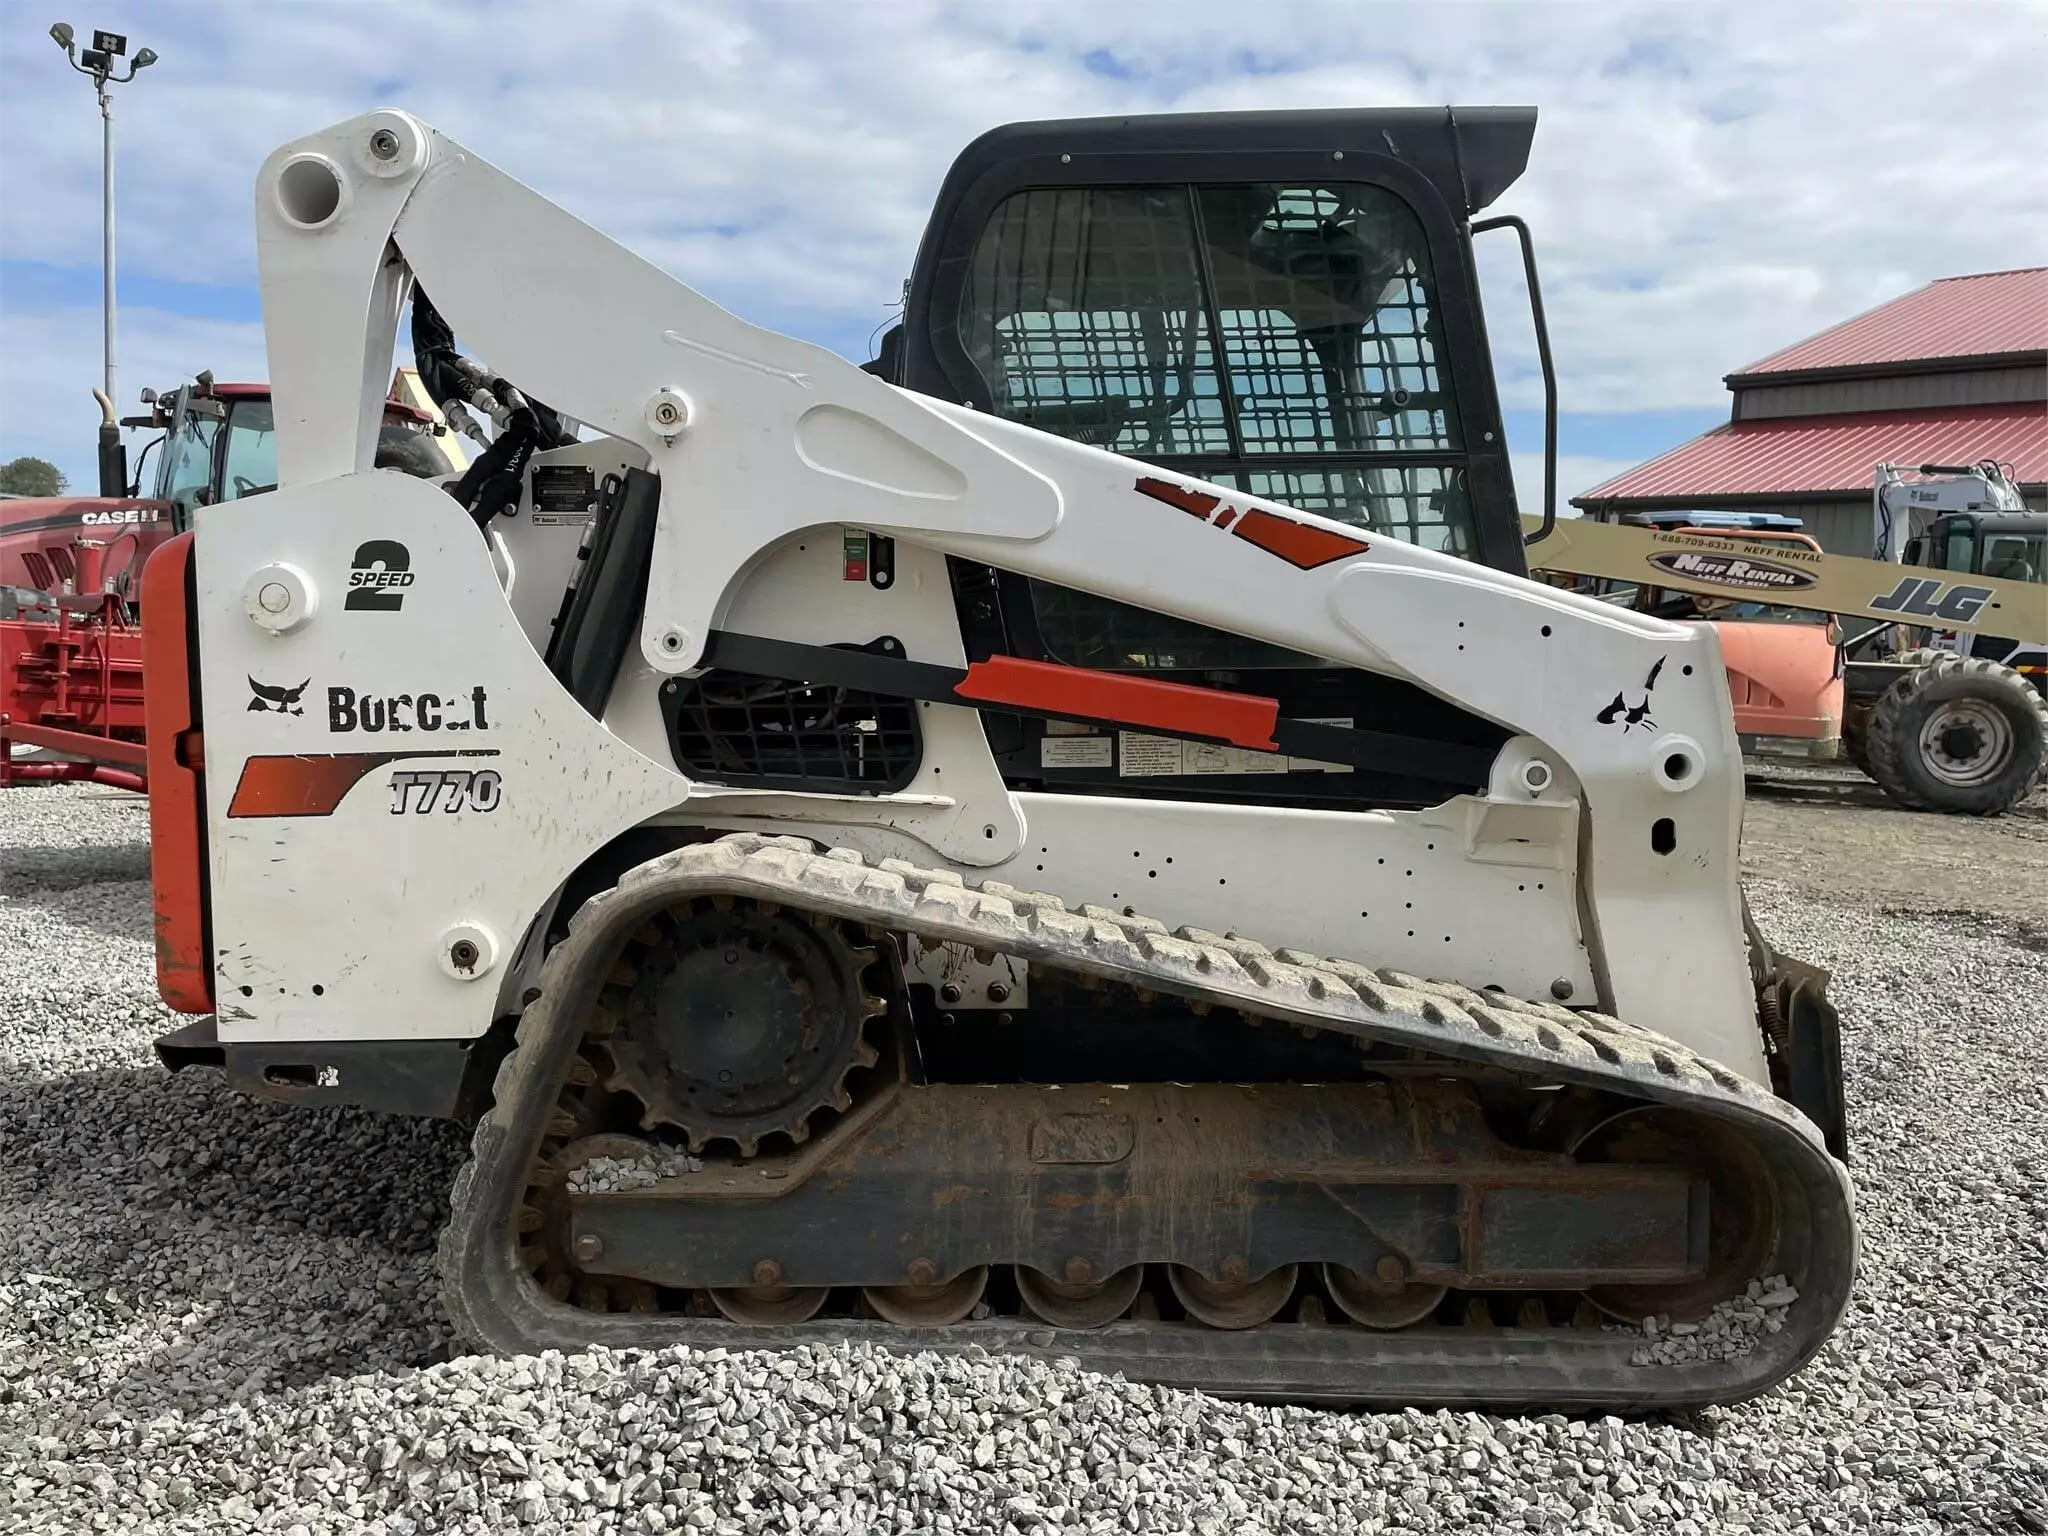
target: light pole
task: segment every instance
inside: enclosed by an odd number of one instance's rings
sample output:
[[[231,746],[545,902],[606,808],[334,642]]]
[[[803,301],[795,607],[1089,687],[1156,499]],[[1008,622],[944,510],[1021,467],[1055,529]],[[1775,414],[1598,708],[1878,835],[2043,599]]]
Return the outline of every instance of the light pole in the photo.
[[[90,49],[75,50],[73,28],[63,21],[52,25],[48,34],[66,54],[73,69],[94,81],[103,122],[103,262],[104,392],[109,402],[115,398],[115,238],[113,131],[109,86],[130,81],[141,70],[157,62],[158,54],[146,47],[139,50],[125,75],[114,75],[115,61],[126,55],[126,36],[96,29]]]

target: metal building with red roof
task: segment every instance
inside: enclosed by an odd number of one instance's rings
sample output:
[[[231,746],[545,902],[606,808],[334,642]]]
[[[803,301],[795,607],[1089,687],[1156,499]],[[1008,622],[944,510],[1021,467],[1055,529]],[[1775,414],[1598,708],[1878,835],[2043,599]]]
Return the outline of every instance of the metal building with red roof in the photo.
[[[1988,458],[2003,462],[2031,504],[2048,508],[2048,266],[1940,279],[1729,374],[1724,380],[1732,395],[1730,422],[1571,499],[1575,507],[1598,516],[1657,510],[1764,510],[1800,516],[1826,549],[1866,553],[1870,535],[1869,498],[1877,462],[1965,464]]]

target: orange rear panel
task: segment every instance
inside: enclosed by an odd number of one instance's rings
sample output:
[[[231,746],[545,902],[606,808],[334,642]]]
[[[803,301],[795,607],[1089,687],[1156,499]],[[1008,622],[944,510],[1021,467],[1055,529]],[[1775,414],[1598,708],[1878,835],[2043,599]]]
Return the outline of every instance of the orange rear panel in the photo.
[[[195,637],[190,604],[193,537],[188,532],[165,543],[151,555],[142,576],[144,714],[146,729],[156,961],[159,994],[170,1008],[185,1013],[210,1013],[214,1005],[208,936],[202,740],[199,729]]]

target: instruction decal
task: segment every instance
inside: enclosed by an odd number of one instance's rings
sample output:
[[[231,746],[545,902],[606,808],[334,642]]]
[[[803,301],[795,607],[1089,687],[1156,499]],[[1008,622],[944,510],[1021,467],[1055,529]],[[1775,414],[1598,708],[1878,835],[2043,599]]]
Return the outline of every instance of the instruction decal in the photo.
[[[1118,774],[1122,777],[1249,775],[1314,772],[1352,773],[1351,766],[1228,745],[1125,731],[1118,733]],[[1352,718],[1307,719],[1304,723],[1352,729]]]
[[[1040,760],[1043,768],[1109,769],[1114,763],[1112,739],[1106,735],[1048,735],[1040,740]]]

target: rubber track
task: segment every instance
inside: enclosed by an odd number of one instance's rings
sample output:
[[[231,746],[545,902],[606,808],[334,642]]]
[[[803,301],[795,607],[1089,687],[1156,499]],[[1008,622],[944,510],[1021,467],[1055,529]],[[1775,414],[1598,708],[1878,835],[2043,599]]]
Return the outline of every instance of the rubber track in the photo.
[[[1239,1397],[1329,1402],[1652,1409],[1742,1400],[1796,1371],[1828,1338],[1849,1300],[1857,1244],[1847,1172],[1825,1152],[1818,1129],[1787,1102],[1661,1035],[1615,1019],[1191,929],[1170,933],[1159,922],[989,882],[969,888],[958,875],[787,839],[740,834],[677,850],[640,866],[584,905],[549,958],[496,1081],[494,1106],[476,1126],[472,1158],[459,1173],[439,1254],[449,1312],[462,1336],[502,1353],[604,1346],[769,1348],[860,1339],[900,1349],[981,1350],[1076,1358],[1088,1368]],[[623,937],[652,912],[682,899],[719,893],[780,903],[1301,1024],[1394,1043],[1452,1060],[1508,1068],[1542,1082],[1578,1083],[1717,1116],[1756,1144],[1777,1186],[1781,1245],[1771,1267],[1795,1273],[1801,1293],[1783,1328],[1738,1360],[1631,1366],[1632,1335],[1600,1329],[1414,1328],[1397,1331],[1276,1323],[1232,1334],[1172,1323],[1125,1321],[1094,1332],[1055,1330],[1029,1319],[997,1318],[926,1330],[846,1318],[767,1328],[671,1314],[589,1312],[549,1299],[519,1262],[511,1223],[590,1005]]]

